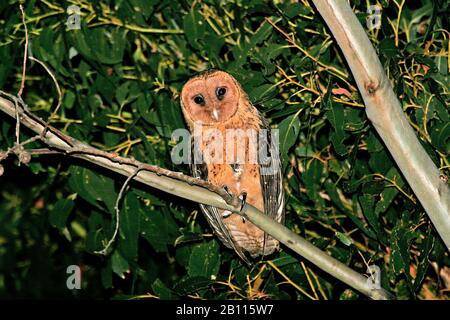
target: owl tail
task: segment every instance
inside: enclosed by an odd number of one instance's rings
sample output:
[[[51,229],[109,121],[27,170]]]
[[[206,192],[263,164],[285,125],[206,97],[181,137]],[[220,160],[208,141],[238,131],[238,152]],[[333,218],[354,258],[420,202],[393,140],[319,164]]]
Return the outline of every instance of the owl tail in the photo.
[[[249,253],[251,257],[255,258],[253,257],[268,255],[272,253],[279,248],[279,241],[266,234],[261,230],[254,225],[250,221],[240,222],[246,224],[246,228],[242,228],[242,225],[239,225],[239,223],[227,223],[227,218],[224,221],[228,228],[232,237],[233,241],[236,245],[236,246]]]

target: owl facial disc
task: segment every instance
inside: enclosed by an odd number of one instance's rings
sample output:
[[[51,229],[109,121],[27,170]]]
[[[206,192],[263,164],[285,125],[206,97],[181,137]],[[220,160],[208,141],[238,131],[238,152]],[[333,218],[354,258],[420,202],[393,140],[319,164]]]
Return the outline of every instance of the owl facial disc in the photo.
[[[241,89],[239,85],[233,77],[225,72],[221,71],[215,71],[202,74],[191,79],[184,86],[181,93],[181,99],[183,107],[183,111],[188,119],[193,122],[199,121],[206,125],[214,125],[218,123],[223,123],[231,119],[235,114],[241,102]]]

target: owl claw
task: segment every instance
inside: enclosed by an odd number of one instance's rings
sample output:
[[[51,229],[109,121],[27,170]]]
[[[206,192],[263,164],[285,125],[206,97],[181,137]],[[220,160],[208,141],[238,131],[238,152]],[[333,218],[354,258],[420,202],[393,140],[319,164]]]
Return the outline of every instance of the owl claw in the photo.
[[[240,211],[242,212],[246,204],[247,193],[245,192],[244,192],[238,197],[241,199],[242,203],[241,202],[241,207]],[[246,220],[244,216],[243,217],[242,215],[242,220],[245,224]]]
[[[223,188],[226,193],[230,196],[232,195],[229,189],[226,185],[223,185]]]
[[[226,218],[230,216],[232,213],[232,212],[228,210],[224,210],[222,213],[222,218]]]

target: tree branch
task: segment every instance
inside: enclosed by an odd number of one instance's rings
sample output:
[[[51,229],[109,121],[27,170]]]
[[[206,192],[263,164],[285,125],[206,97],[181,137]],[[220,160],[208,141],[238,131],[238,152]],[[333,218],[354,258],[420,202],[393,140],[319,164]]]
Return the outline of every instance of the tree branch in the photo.
[[[350,7],[347,1],[337,0],[330,0],[326,1],[312,0],[336,39],[349,65],[365,104],[367,116],[384,142],[398,166],[427,213],[448,249],[450,252],[450,189],[437,168],[418,140],[402,109],[401,104],[394,92],[387,76],[372,45],[360,23]]]
[[[241,211],[241,201],[236,195],[231,195],[223,189],[213,185],[208,182],[179,173],[142,163],[134,159],[124,158],[114,153],[109,153],[92,147],[64,134],[35,116],[24,113],[19,114],[21,124],[35,132],[41,141],[46,144],[49,148],[68,156],[83,159],[142,183],[168,193],[196,202],[241,214],[257,226],[320,268],[372,299],[390,299],[392,296],[382,288],[373,288],[365,277],[328,255],[282,225],[269,218],[256,208],[247,203]],[[15,105],[9,100],[0,97],[0,109],[12,117],[16,117]]]

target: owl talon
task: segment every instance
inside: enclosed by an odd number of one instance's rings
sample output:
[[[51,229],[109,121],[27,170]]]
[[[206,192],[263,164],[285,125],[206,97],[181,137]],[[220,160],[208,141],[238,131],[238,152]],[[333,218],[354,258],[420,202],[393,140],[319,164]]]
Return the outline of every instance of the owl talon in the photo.
[[[226,185],[223,185],[223,188],[226,193],[230,196],[232,195],[229,189]]]
[[[222,218],[226,218],[230,216],[232,213],[232,212],[228,210],[224,210],[222,213]]]
[[[247,193],[245,192],[244,192],[238,197],[240,198],[242,202],[241,203],[241,207],[240,211],[242,212],[246,204]],[[245,217],[242,216],[242,220],[245,224],[246,220]]]

